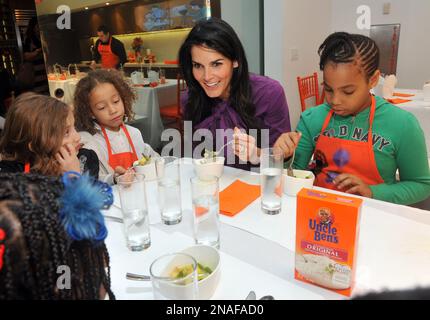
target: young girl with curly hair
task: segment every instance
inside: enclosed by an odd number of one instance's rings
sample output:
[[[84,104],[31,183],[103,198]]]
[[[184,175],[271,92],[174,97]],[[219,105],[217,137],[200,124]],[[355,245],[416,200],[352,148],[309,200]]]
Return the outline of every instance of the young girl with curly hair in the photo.
[[[110,184],[114,184],[117,176],[126,173],[136,160],[142,156],[157,157],[158,155],[149,145],[145,143],[139,130],[124,124],[124,121],[133,119],[134,115],[132,108],[135,96],[129,84],[123,80],[119,73],[113,70],[97,70],[89,73],[85,78],[81,79],[76,88],[74,100],[76,125],[80,133],[85,147],[95,151],[99,159],[99,175],[101,180]]]

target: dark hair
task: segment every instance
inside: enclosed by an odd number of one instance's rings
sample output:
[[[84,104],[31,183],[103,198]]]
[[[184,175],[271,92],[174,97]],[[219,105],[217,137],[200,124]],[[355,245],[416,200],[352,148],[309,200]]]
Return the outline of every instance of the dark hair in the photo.
[[[336,64],[341,63],[346,63],[357,62],[363,70],[365,75],[368,80],[373,76],[375,72],[379,67],[379,62],[380,56],[379,49],[374,40],[366,36],[358,34],[351,34],[344,32],[337,32],[330,35],[319,48],[318,53],[320,56],[320,69],[324,70],[325,65],[329,62],[332,62]]]
[[[231,78],[229,101],[232,107],[241,117],[248,129],[255,128],[261,128],[255,116],[256,107],[251,100],[252,94],[252,90],[250,84],[248,65],[245,52],[241,43],[237,35],[231,26],[224,21],[216,18],[212,18],[208,20],[202,20],[196,24],[189,34],[179,50],[179,62],[182,73],[188,87],[188,101],[185,107],[184,119],[193,121],[197,124],[210,116],[212,108],[220,99],[209,98],[193,75],[192,71],[193,67],[192,62],[191,51],[193,46],[204,46],[214,50],[231,60],[238,62],[238,67],[233,70],[232,80]]]
[[[18,173],[20,174],[0,174],[0,229],[4,235],[0,243],[3,247],[3,264],[0,268],[0,300],[21,299],[53,300],[64,299],[101,299],[101,292],[106,291],[111,299],[115,298],[110,287],[109,255],[103,241],[96,243],[89,240],[74,241],[68,235],[58,216],[62,205],[59,200],[65,187],[59,178],[51,178],[39,175]],[[70,289],[60,289],[57,285],[58,278],[62,275],[57,273],[59,266],[68,266],[70,270]]]
[[[126,81],[122,79],[121,74],[115,70],[107,70],[99,69],[88,73],[88,75],[80,80],[77,85],[74,96],[74,105],[75,125],[78,131],[86,131],[93,135],[97,133],[95,126],[95,121],[93,118],[90,106],[89,99],[92,90],[98,85],[104,83],[110,83],[115,87],[119,94],[124,105],[125,116],[129,121],[134,119],[134,113],[132,109],[133,103],[136,98],[135,94],[130,85]]]
[[[110,33],[110,29],[106,26],[104,25],[102,25],[97,28],[97,32],[103,32],[105,34]]]
[[[55,158],[62,145],[63,138],[67,128],[66,121],[71,111],[69,106],[62,102],[52,97],[31,93],[24,93],[17,98],[12,105],[7,114],[3,134],[0,140],[0,153],[3,159],[25,163],[30,162],[32,172],[37,172],[46,175],[57,175],[61,174],[62,170],[60,165]]]

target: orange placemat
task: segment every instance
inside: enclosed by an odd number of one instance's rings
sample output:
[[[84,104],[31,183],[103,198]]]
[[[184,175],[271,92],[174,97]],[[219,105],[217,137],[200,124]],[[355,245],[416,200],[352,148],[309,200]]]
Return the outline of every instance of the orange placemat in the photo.
[[[251,185],[243,182],[239,180],[238,179],[220,193],[220,213],[228,216],[233,217],[244,209],[255,200],[260,197],[260,185]]]
[[[410,100],[397,98],[395,99],[387,99],[387,101],[393,104],[399,104],[409,102],[413,100]]]
[[[415,96],[414,94],[398,93],[393,93],[393,96],[399,97],[403,97],[406,98]]]

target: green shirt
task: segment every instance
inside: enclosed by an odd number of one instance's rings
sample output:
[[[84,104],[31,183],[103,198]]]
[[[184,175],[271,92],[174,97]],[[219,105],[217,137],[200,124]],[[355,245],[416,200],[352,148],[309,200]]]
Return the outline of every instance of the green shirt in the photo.
[[[414,115],[395,106],[380,97],[376,97],[376,109],[373,127],[373,147],[377,168],[385,183],[377,185],[370,186],[373,193],[373,198],[394,203],[407,205],[421,201],[430,196],[430,176],[426,145],[423,132]],[[296,129],[303,133],[296,151],[294,167],[300,169],[306,169],[315,149],[317,139],[322,129],[323,123],[329,112],[330,108],[328,103],[308,109],[303,113]],[[367,141],[369,121],[370,106],[355,116],[344,117],[337,115],[333,116],[326,130],[330,135],[342,139],[357,141]],[[396,169],[399,169],[400,181],[396,181]]]

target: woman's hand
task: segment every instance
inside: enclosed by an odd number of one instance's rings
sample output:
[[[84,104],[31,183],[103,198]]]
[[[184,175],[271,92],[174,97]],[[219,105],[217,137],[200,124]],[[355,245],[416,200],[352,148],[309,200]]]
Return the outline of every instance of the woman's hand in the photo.
[[[60,148],[59,152],[55,155],[56,159],[60,165],[63,173],[64,172],[71,171],[75,171],[80,173],[80,163],[77,154],[76,148],[75,148],[70,144],[66,144]]]
[[[274,149],[277,150],[275,149],[281,150],[284,154],[284,156],[286,159],[292,156],[294,151],[297,147],[301,137],[301,133],[299,132],[289,132],[281,135],[277,140],[274,145]]]
[[[338,189],[346,193],[359,195],[365,197],[372,198],[373,194],[369,186],[366,184],[359,178],[351,174],[340,174],[335,178],[333,182]]]
[[[236,127],[234,130],[234,135],[235,143],[233,144],[234,148],[234,153],[240,160],[252,163],[253,164],[258,164],[260,161],[259,157],[260,151],[257,147],[255,138],[246,134],[246,133],[241,132],[241,130]]]

